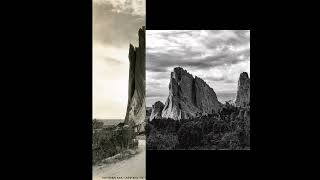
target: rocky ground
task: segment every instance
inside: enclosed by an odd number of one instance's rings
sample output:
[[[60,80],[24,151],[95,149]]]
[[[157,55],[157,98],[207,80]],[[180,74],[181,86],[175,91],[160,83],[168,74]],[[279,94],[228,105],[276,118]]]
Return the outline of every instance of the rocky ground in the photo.
[[[136,154],[129,158],[124,160],[119,161],[112,163],[106,163],[95,166],[93,166],[93,180],[118,179],[128,179],[128,177],[134,178],[137,179],[145,179],[145,174],[146,174],[145,170],[146,154],[146,141],[141,139],[143,139],[144,138],[139,138],[139,145],[137,150],[137,154]]]

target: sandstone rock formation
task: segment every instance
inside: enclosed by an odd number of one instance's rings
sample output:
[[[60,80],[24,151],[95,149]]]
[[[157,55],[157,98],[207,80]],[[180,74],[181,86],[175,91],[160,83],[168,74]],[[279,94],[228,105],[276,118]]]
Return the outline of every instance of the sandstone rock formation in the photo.
[[[162,118],[171,118],[177,120],[190,118],[205,114],[216,112],[223,106],[218,100],[216,95],[213,89],[206,84],[201,78],[197,77],[193,78],[194,77],[181,67],[176,67],[171,74],[170,82],[169,87],[169,95],[167,99],[164,107],[162,111]]]
[[[160,101],[158,101],[153,104],[155,105],[152,105],[152,111],[150,117],[150,119],[148,120],[152,121],[154,119],[161,119],[162,117],[162,111],[164,107],[164,104]]]
[[[138,131],[143,130],[143,124],[145,120],[146,109],[145,100],[145,76],[146,78],[145,69],[145,27],[140,28],[138,33],[139,37],[139,47],[134,47],[131,43],[129,49],[129,60],[130,64],[129,71],[129,78],[128,95],[128,99],[127,110],[124,123],[133,126],[138,126]]]
[[[243,72],[242,74],[241,72],[238,82],[238,87],[237,94],[235,102],[236,106],[244,107],[250,104],[250,80],[247,72]]]

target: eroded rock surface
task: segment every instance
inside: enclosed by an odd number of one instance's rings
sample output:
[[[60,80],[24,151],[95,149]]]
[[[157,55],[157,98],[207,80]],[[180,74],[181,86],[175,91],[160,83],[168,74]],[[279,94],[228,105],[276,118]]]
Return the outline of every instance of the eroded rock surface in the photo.
[[[250,104],[250,80],[247,72],[243,72],[242,74],[241,72],[238,82],[238,87],[237,94],[235,102],[236,106],[245,107]]]
[[[150,117],[150,119],[148,120],[152,121],[154,119],[161,119],[162,117],[162,111],[164,107],[164,104],[160,101],[155,102],[152,106],[152,111]]]
[[[129,77],[128,98],[127,111],[124,123],[134,126],[138,126],[138,131],[143,131],[143,124],[145,120],[146,111],[145,96],[145,39],[145,27],[141,27],[138,32],[139,38],[139,47],[134,47],[131,43],[129,49],[129,56],[128,54],[130,64],[129,71]]]
[[[169,87],[169,95],[167,99],[164,107],[162,111],[162,118],[171,118],[176,120],[185,119],[202,115],[214,112],[216,112],[221,109],[222,105],[218,100],[216,95],[213,89],[205,82],[201,78],[197,77],[193,78],[194,77],[181,67],[176,67],[171,74],[170,82]]]

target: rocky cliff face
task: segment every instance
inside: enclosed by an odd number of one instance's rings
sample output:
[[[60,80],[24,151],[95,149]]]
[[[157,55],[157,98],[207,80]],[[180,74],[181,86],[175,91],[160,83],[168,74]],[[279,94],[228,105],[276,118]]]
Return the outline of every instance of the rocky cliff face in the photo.
[[[237,94],[236,98],[235,103],[237,106],[244,107],[250,104],[250,80],[247,72],[243,72],[242,74],[241,72],[238,82],[238,87]]]
[[[128,98],[127,111],[124,123],[132,126],[136,125],[140,126],[137,128],[143,128],[142,124],[144,123],[145,119],[146,110],[145,99],[145,46],[145,27],[140,28],[138,33],[139,37],[139,47],[135,47],[130,44],[129,51],[129,60],[130,64],[129,71],[129,77]]]
[[[150,117],[150,119],[148,120],[152,121],[154,119],[161,119],[162,117],[162,111],[164,107],[164,105],[161,101],[157,101],[153,106],[152,104],[152,111]]]
[[[169,87],[169,95],[167,99],[164,107],[162,111],[162,118],[171,118],[177,120],[183,119],[187,119],[193,117],[218,111],[222,106],[222,105],[218,100],[216,95],[212,88],[207,85],[203,80],[198,77],[192,78],[194,77],[181,67],[176,67],[171,74],[170,82]]]

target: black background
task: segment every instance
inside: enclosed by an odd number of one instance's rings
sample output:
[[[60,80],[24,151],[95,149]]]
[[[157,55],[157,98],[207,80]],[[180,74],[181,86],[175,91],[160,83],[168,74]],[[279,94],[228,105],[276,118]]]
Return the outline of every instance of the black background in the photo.
[[[7,47],[2,58],[6,64],[2,65],[4,81],[2,81],[4,93],[3,104],[2,132],[5,168],[2,172],[7,173],[11,179],[29,178],[36,179],[91,179],[91,129],[92,107],[92,2],[88,0],[77,1],[53,2],[40,4],[28,2],[4,6],[11,11],[3,17],[9,17],[3,29],[9,31],[2,34],[6,40],[2,43]],[[195,179],[233,178],[274,178],[275,173],[280,173],[285,177],[290,174],[298,175],[301,171],[298,165],[306,165],[299,161],[311,158],[301,151],[317,144],[309,139],[315,131],[308,130],[308,138],[303,137],[304,131],[312,125],[308,123],[309,113],[299,114],[305,106],[298,103],[297,92],[302,93],[301,86],[308,81],[301,76],[303,68],[293,60],[298,57],[301,62],[303,56],[288,57],[296,49],[287,47],[291,45],[292,32],[297,32],[296,26],[291,26],[291,35],[289,29],[280,28],[284,24],[293,24],[298,20],[297,16],[290,16],[288,10],[289,3],[281,7],[279,3],[263,2],[252,3],[225,1],[212,1],[210,5],[200,1],[176,1],[177,5],[172,1],[160,0],[162,1],[146,1],[146,29],[184,30],[197,29],[251,29],[251,117],[251,151],[147,151],[147,179],[167,179],[191,177]],[[303,173],[304,178],[310,173]]]

